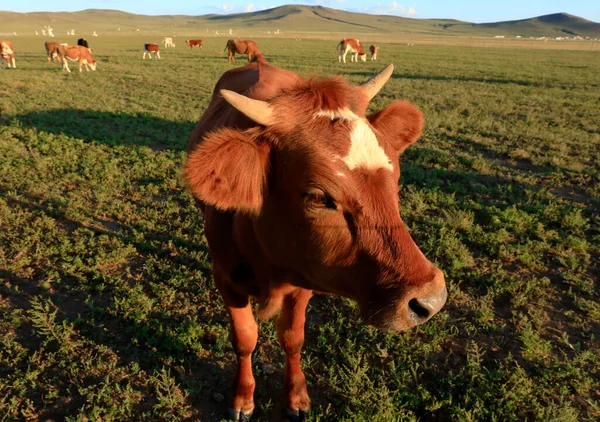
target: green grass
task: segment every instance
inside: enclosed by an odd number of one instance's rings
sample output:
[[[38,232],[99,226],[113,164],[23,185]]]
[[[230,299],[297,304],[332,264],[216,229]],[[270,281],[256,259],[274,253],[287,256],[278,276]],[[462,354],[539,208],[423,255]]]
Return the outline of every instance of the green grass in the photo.
[[[341,74],[358,84],[391,61],[397,66],[394,76],[370,106],[374,111],[401,97],[420,106],[427,122],[423,138],[402,157],[401,214],[424,254],[444,270],[450,291],[447,306],[427,324],[396,335],[363,325],[353,302],[330,296],[316,295],[310,302],[303,360],[313,404],[312,421],[395,421],[404,420],[515,421],[530,420],[591,421],[600,418],[600,223],[600,126],[598,100],[600,57],[593,52],[519,50],[383,44],[379,63],[339,64],[331,41],[258,40],[271,63],[307,76]],[[0,420],[220,420],[226,407],[219,394],[228,396],[234,364],[225,310],[211,279],[210,264],[201,218],[179,177],[187,139],[208,102],[217,78],[228,68],[223,39],[207,39],[203,52],[179,47],[163,51],[163,60],[141,60],[142,37],[98,37],[91,46],[99,63],[97,72],[66,74],[44,57],[42,38],[18,38],[16,70],[0,71],[0,352]],[[273,321],[261,322],[259,344],[255,354],[257,419],[265,421],[278,420],[282,407],[283,355],[277,344]]]

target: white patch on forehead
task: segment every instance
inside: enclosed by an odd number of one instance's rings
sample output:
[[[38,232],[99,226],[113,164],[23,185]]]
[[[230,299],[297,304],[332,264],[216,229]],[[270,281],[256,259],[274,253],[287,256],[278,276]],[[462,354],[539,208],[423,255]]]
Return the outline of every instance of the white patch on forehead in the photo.
[[[393,172],[393,166],[392,162],[378,142],[375,134],[365,119],[359,119],[354,122],[354,129],[350,135],[351,145],[347,156],[342,159],[351,170],[357,167],[362,167],[370,169],[385,168]]]
[[[393,172],[393,163],[379,144],[375,134],[365,119],[359,117],[347,108],[336,110],[321,110],[315,113],[314,117],[325,117],[331,120],[338,119],[352,122],[354,126],[350,138],[351,145],[348,154],[344,157],[340,157],[350,170],[358,167],[362,167],[370,169],[385,168]]]

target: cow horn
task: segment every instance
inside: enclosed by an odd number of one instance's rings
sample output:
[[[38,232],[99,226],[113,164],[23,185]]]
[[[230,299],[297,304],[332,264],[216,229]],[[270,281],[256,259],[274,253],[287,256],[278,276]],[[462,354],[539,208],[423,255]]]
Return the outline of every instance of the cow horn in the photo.
[[[370,101],[379,91],[392,75],[394,68],[393,64],[389,64],[379,73],[365,82],[360,85],[362,87],[366,90],[369,100]]]
[[[272,111],[269,104],[264,101],[252,99],[243,95],[237,93],[230,90],[223,89],[219,92],[225,100],[232,106],[249,118],[253,121],[262,125],[267,126],[272,123]]]

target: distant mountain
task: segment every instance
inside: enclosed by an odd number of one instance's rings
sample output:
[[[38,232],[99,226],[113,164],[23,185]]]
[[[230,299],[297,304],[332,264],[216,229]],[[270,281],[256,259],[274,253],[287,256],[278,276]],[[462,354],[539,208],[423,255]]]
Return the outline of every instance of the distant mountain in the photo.
[[[488,28],[507,30],[513,33],[522,32],[524,36],[533,33],[550,32],[552,36],[575,36],[573,35],[596,37],[600,36],[600,24],[575,16],[565,13],[557,13],[528,19],[502,22],[480,24],[477,26]]]
[[[102,32],[134,32],[138,31],[168,33],[197,33],[218,31],[226,34],[230,28],[239,33],[257,34],[279,29],[282,33],[305,32],[320,34],[361,35],[359,34],[398,36],[436,35],[457,36],[492,36],[553,37],[578,35],[584,37],[600,38],[600,24],[564,13],[560,13],[521,20],[479,24],[447,19],[416,19],[385,15],[374,15],[350,12],[319,6],[288,5],[261,11],[224,15],[213,14],[198,16],[177,15],[155,16],[133,14],[120,11],[90,9],[78,12],[42,12],[28,13],[0,12],[0,33],[40,31],[46,25],[52,26],[56,35],[73,28],[79,33],[95,31]]]

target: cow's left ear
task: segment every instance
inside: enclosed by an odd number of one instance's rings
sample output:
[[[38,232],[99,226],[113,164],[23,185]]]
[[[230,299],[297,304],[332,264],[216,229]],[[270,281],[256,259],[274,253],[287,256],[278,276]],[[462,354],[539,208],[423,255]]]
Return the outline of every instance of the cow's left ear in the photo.
[[[379,132],[383,133],[394,149],[400,154],[420,137],[422,133],[424,122],[421,111],[414,105],[408,102],[402,101],[397,101],[392,103],[384,109],[367,116],[369,121]]]

